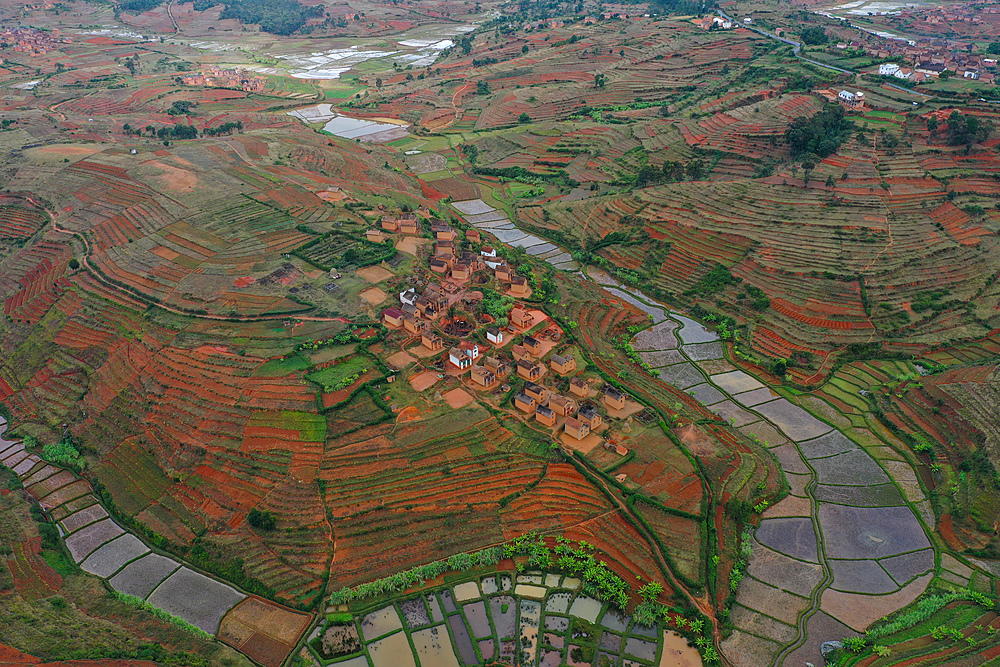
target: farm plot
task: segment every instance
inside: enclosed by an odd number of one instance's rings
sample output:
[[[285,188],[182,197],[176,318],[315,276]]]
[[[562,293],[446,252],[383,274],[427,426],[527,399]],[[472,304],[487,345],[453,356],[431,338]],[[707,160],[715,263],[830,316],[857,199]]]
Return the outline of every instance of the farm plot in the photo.
[[[208,633],[213,634],[217,632],[223,615],[238,602],[247,596],[228,586],[183,566],[160,583],[148,598],[149,603],[183,619]]]

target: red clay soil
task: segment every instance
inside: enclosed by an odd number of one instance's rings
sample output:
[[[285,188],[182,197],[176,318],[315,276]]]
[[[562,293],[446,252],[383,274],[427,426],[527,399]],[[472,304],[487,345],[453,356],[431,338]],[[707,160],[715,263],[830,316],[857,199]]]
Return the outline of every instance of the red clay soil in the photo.
[[[7,667],[58,667],[62,666],[79,667],[156,667],[156,663],[143,660],[121,660],[117,659],[95,660],[75,660],[53,663],[47,663],[36,657],[21,652],[0,642],[0,665]]]
[[[46,598],[58,592],[62,587],[62,577],[39,556],[41,543],[41,538],[37,537],[14,545],[14,558],[6,561],[7,566],[11,573],[15,588],[25,600],[34,600]],[[0,658],[0,664],[4,664]]]
[[[943,514],[939,521],[939,532],[950,548],[954,549],[958,551],[963,551],[966,547],[957,536],[954,531],[952,525],[952,519],[950,514]]]

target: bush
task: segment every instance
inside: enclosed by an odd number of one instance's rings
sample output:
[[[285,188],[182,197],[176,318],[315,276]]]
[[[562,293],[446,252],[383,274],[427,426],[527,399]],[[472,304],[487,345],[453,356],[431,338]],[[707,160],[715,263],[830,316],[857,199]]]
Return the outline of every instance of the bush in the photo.
[[[251,526],[266,531],[274,530],[276,524],[276,520],[273,514],[269,511],[261,511],[255,508],[248,513],[248,520]]]
[[[47,444],[43,446],[42,455],[46,460],[59,465],[77,470],[82,469],[85,464],[78,451],[71,440],[68,436],[54,444]]]

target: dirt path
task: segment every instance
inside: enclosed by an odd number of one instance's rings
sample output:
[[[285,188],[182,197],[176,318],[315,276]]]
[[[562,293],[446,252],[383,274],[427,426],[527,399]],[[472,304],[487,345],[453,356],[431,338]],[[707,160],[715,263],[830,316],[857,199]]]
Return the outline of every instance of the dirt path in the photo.
[[[175,34],[180,33],[178,24],[172,12],[172,8],[175,0],[169,0],[166,9],[169,18],[170,18]]]

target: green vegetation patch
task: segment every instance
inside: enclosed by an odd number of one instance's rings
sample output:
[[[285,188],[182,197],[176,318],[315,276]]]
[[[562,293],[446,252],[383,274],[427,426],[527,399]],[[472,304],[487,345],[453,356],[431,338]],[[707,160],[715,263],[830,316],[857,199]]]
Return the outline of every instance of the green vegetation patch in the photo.
[[[370,358],[360,355],[350,357],[339,363],[306,375],[307,379],[323,387],[324,391],[331,392],[346,388],[355,382],[359,377],[376,367]]]
[[[311,362],[307,359],[297,354],[278,359],[273,359],[266,362],[257,369],[256,375],[262,377],[283,377],[298,371],[305,370],[312,366]]]
[[[326,426],[326,421],[324,417],[318,414],[289,410],[279,411],[261,411],[252,413],[248,428],[259,427],[268,427],[299,432],[301,440],[307,442],[317,442],[325,440]]]

